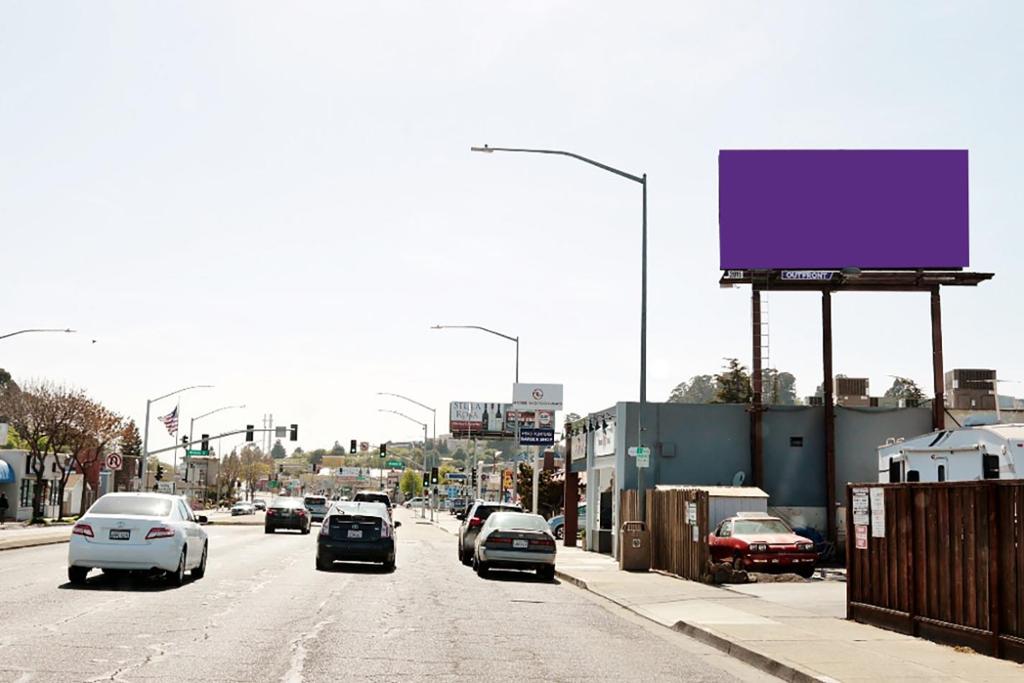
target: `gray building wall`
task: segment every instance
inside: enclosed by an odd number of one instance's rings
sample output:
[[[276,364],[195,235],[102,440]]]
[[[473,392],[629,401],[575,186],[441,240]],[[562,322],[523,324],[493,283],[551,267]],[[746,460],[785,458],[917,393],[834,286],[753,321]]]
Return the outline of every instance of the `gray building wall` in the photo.
[[[764,483],[762,487],[770,496],[769,502],[772,506],[801,507],[822,507],[826,506],[825,477],[825,461],[824,408],[804,406],[772,406],[767,409],[763,417],[762,428],[764,451]],[[803,441],[801,445],[793,445],[793,438]],[[748,477],[747,484],[753,483]]]
[[[932,432],[932,419],[931,410],[927,408],[908,408],[898,409],[876,408],[847,408],[837,407],[835,415],[836,435],[836,461],[837,495],[842,503],[847,483],[878,482],[878,455],[877,448],[889,438],[907,438]]]

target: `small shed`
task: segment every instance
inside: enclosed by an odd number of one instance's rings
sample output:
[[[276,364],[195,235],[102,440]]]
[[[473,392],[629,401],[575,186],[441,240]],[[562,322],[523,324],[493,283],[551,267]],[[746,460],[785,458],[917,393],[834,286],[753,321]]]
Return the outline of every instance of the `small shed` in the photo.
[[[754,512],[767,513],[769,495],[759,487],[745,486],[706,486],[684,485],[657,485],[656,490],[672,490],[693,489],[705,491],[708,495],[708,521],[710,530],[716,528],[721,521],[740,512]]]

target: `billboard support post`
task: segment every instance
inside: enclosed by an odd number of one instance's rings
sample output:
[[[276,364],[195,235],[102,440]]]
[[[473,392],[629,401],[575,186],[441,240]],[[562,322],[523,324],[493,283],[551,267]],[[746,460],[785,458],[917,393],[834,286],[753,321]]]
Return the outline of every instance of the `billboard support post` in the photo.
[[[933,416],[933,429],[937,431],[944,428],[944,383],[940,293],[939,286],[934,286],[931,291],[930,298],[933,368],[933,376],[934,396],[932,408]],[[996,396],[997,414],[998,412],[998,391]]]
[[[836,543],[836,517],[835,444],[833,391],[833,360],[832,337],[831,292],[825,289],[822,294],[823,391],[825,440],[825,460],[826,522],[827,536],[830,542]]]
[[[763,382],[762,354],[763,342],[763,333],[760,289],[752,287],[751,307],[752,315],[752,385],[751,432],[752,448],[751,473],[754,486],[763,487],[763,441],[762,436],[763,408],[762,404]]]

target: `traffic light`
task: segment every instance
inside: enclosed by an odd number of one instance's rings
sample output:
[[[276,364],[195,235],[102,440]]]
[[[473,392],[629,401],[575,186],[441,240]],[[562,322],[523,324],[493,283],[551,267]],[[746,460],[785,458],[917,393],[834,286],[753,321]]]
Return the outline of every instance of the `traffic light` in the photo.
[[[298,424],[290,424],[290,441],[297,441],[298,435]]]
[[[162,465],[158,465],[157,470],[155,476],[156,481],[162,481],[164,474],[164,469]]]
[[[477,482],[477,469],[476,467],[472,467],[471,472],[471,485],[475,487]]]
[[[183,448],[187,449],[190,445],[190,441],[188,436],[182,436],[181,439]]]
[[[423,484],[424,488],[429,487],[430,483],[430,473],[424,471],[423,476]]]
[[[248,424],[250,425],[246,425],[245,440],[247,442],[254,442],[254,425]]]
[[[201,450],[209,452],[209,434],[201,434]]]
[[[386,457],[387,445],[386,443],[381,443],[379,447],[379,454],[380,458],[384,458]]]
[[[357,440],[353,438],[350,442],[350,454],[354,454],[353,455],[357,453]]]
[[[431,484],[437,485],[439,481],[439,472],[437,467],[433,467],[431,470]]]

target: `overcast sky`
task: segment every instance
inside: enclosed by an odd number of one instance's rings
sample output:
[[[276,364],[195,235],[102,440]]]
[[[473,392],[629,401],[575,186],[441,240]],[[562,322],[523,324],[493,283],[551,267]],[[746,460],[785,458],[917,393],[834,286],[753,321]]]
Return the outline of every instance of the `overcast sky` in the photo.
[[[567,158],[469,153],[478,144],[563,148],[649,177],[650,270],[648,399],[663,400],[681,379],[717,370],[727,355],[749,362],[749,289],[718,289],[717,153],[720,148],[969,148],[972,269],[997,274],[979,289],[944,290],[945,367],[994,367],[1006,379],[1023,380],[1021,295],[1016,281],[1024,242],[1019,231],[1023,44],[1020,3],[944,2],[514,2],[47,2],[0,2],[0,220],[3,226],[0,333],[28,327],[73,327],[78,335],[23,335],[0,342],[0,363],[19,379],[46,378],[73,384],[141,423],[147,399],[196,382],[217,387],[180,396],[183,420],[228,403],[249,406],[204,420],[204,431],[224,431],[272,412],[279,423],[300,423],[303,447],[417,437],[420,428],[377,408],[397,409],[430,422],[430,413],[375,392],[399,392],[438,408],[438,431],[446,431],[449,400],[510,400],[514,345],[475,331],[431,331],[431,324],[479,324],[522,337],[521,379],[565,384],[566,409],[583,413],[639,396],[640,186]],[[834,297],[835,371],[870,378],[873,394],[883,392],[891,374],[909,375],[931,391],[928,296],[909,294],[842,294]],[[769,303],[772,364],[796,375],[801,396],[821,382],[820,299],[814,294],[772,294]],[[152,448],[171,440],[155,421]],[[1002,391],[1024,395],[1024,384],[1005,384]],[[174,399],[156,404],[154,415],[174,407]]]

